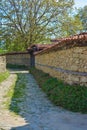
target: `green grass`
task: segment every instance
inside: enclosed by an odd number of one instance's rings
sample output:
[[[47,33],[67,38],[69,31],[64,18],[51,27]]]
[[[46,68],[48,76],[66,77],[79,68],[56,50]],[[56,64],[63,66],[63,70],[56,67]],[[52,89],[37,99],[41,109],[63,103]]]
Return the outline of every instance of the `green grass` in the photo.
[[[18,114],[20,111],[20,103],[23,101],[25,93],[26,83],[27,82],[25,76],[25,74],[17,74],[17,78],[15,84],[12,85],[9,90],[5,96],[6,100],[7,99],[4,103],[6,108],[15,113],[16,114]]]
[[[0,49],[0,54],[3,54],[7,52],[6,50]]]
[[[0,73],[0,83],[9,77],[9,75],[10,75],[8,71],[7,71],[3,73]]]
[[[42,89],[48,96],[48,97],[55,105],[60,106],[68,110],[75,112],[87,113],[87,87],[83,86],[75,85],[70,85],[66,84],[62,81],[61,81],[56,78],[51,77],[49,74],[45,73],[40,70],[38,70],[34,68],[33,68],[29,70],[31,71],[30,72],[33,74],[39,85]]]

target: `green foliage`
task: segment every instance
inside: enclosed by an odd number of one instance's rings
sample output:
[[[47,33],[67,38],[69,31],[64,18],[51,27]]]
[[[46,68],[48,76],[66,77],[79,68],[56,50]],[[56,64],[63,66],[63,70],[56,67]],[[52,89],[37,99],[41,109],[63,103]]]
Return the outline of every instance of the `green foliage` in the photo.
[[[9,74],[10,75],[8,71],[7,71],[3,73],[0,73],[0,83],[8,78]]]
[[[80,20],[82,23],[83,27],[83,31],[87,31],[87,5],[82,8],[78,9],[78,13],[77,16],[79,16]]]
[[[7,52],[6,50],[0,49],[0,54],[3,54]]]
[[[25,94],[26,82],[27,82],[24,75],[22,74],[17,74],[17,76],[16,83],[11,86],[9,90],[5,96],[6,99],[7,97],[7,101],[5,102],[4,103],[7,109],[9,109],[13,112],[17,114],[19,113],[21,108],[19,104],[22,102]]]
[[[64,20],[62,24],[61,30],[62,34],[60,35],[67,36],[74,35],[78,33],[79,32],[80,33],[83,28],[82,24],[78,16],[75,16],[71,17],[67,16],[67,19]]]
[[[73,86],[64,83],[64,82],[50,76],[50,75],[43,72],[34,68],[30,69],[30,72],[33,74],[41,88],[42,88],[44,92],[46,92],[50,100],[55,104],[59,106],[63,106],[62,107],[72,111],[77,112],[87,113],[87,87],[83,86],[75,85],[77,86],[71,85]]]
[[[69,16],[73,5],[74,5],[74,0],[65,0],[56,2],[56,0],[33,0],[33,3],[32,0],[25,0],[27,1],[21,0],[1,0],[0,3],[0,22],[1,20],[0,29],[0,41],[5,43],[6,49],[10,51],[15,51],[24,50],[28,48],[28,46],[34,43],[43,42],[49,41],[50,38],[56,36],[60,36],[57,34],[62,34],[64,35],[62,28],[63,24],[63,21],[67,22],[67,18],[69,18],[65,16]],[[67,31],[69,30],[65,30],[63,31]],[[72,27],[72,24],[71,25]]]

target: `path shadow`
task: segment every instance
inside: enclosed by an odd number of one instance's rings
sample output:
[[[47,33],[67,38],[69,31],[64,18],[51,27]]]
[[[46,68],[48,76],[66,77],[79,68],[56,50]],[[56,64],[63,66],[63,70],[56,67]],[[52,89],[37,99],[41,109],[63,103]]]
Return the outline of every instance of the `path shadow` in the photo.
[[[32,130],[29,125],[31,125],[29,123],[29,119],[28,121],[26,117],[25,119],[25,116],[21,115],[21,106],[22,100],[24,103],[25,97],[23,96],[24,94],[24,92],[23,92],[26,86],[26,82],[27,82],[25,77],[29,74],[29,70],[26,68],[7,68],[11,74],[16,74],[17,76],[16,82],[15,83],[13,95],[12,94],[11,100],[9,106],[9,110],[17,115],[19,115],[23,120],[24,118],[24,121],[26,125],[23,125],[22,127],[21,122],[20,123],[21,126],[15,127],[13,127],[9,130]]]
[[[29,125],[25,125],[25,126],[14,127],[9,130],[33,130],[29,128]]]

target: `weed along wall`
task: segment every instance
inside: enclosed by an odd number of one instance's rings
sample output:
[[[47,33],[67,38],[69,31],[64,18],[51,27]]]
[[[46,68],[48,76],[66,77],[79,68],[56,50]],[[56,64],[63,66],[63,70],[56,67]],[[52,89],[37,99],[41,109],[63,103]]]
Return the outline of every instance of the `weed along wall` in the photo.
[[[17,53],[10,53],[6,54],[6,60],[7,64],[18,65],[24,65],[29,67],[30,63],[30,56],[28,52],[19,52]]]
[[[0,73],[2,73],[6,71],[6,57],[4,56],[0,56]]]
[[[51,76],[56,77],[59,79],[60,79],[69,84],[78,84],[87,86],[87,41],[85,45],[86,46],[77,46],[79,45],[72,47],[74,46],[66,46],[64,45],[63,47],[59,47],[59,45],[56,45],[54,46],[49,49],[47,49],[37,53],[35,53],[35,64],[36,68],[41,70],[45,72],[50,74]]]

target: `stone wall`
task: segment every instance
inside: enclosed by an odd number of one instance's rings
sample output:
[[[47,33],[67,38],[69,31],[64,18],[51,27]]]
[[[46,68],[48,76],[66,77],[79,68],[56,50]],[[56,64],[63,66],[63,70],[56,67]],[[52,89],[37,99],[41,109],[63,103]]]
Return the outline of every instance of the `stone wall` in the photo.
[[[35,55],[35,62],[36,68],[40,69],[47,73],[48,73],[52,76],[57,77],[59,79],[64,80],[64,82],[71,84],[78,84],[87,86],[87,46],[83,46],[85,47],[75,47],[67,49],[64,49],[60,50],[56,49],[39,53]]]
[[[24,65],[28,67],[30,66],[30,56],[27,52],[25,53],[10,53],[6,55],[6,60],[7,64],[18,65]]]
[[[0,73],[2,73],[6,71],[6,57],[4,56],[0,56]]]

